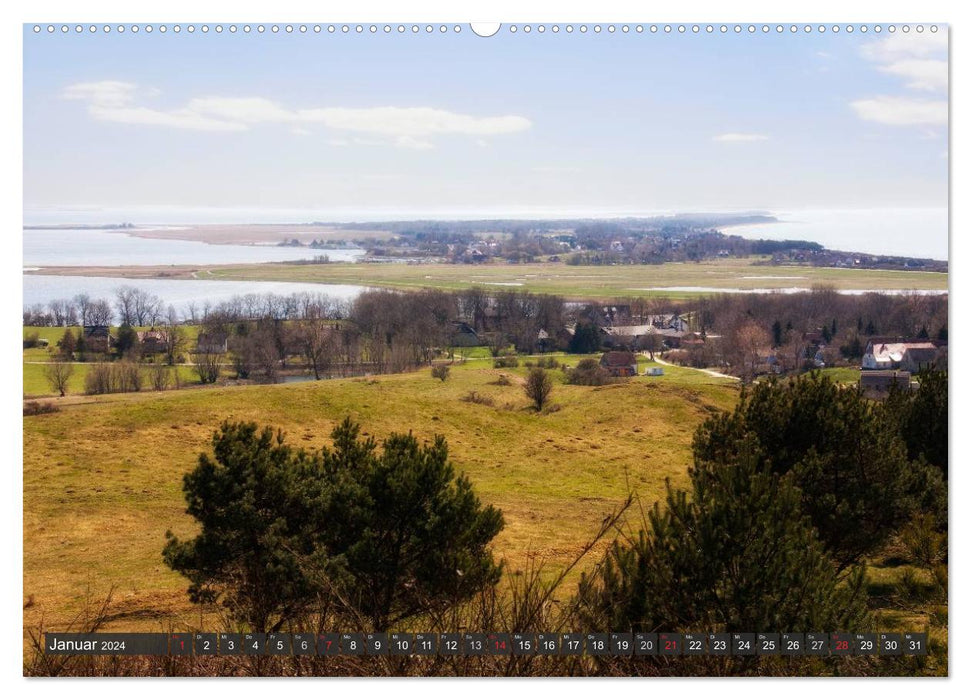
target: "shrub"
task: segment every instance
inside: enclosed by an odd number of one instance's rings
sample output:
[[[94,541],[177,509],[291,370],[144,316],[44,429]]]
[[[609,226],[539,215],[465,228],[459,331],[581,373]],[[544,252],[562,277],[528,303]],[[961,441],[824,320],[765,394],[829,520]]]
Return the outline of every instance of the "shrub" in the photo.
[[[30,416],[54,413],[60,411],[59,405],[51,401],[40,402],[36,401],[27,401],[23,407],[23,416]]]
[[[473,390],[463,396],[461,400],[466,402],[490,406],[494,405],[494,399],[488,396],[479,394],[478,392]]]
[[[579,361],[576,367],[571,369],[565,370],[565,374],[567,383],[577,385],[598,386],[610,383],[614,381],[614,379],[607,370],[600,366],[599,362],[594,359],[588,358]]]
[[[500,374],[496,380],[492,383],[499,386],[511,386],[512,382],[509,376],[505,374]]]
[[[525,395],[532,401],[537,411],[542,411],[545,405],[547,404],[553,388],[553,384],[551,376],[543,368],[534,368],[530,370],[524,388]]]
[[[168,388],[170,381],[170,375],[176,372],[171,372],[168,366],[161,364],[153,364],[149,370],[149,375],[152,387],[156,391],[163,391]]]
[[[23,349],[29,349],[33,348],[38,347],[39,343],[39,334],[36,330],[26,335],[23,339]]]
[[[506,355],[508,356],[497,357],[493,364],[494,368],[514,368],[519,366],[519,359],[515,356]]]
[[[116,363],[113,368],[113,371],[116,376],[116,381],[117,391],[124,392],[137,392],[141,390],[143,379],[140,365],[133,361],[124,360]]]
[[[102,394],[140,391],[143,384],[141,366],[136,362],[124,360],[115,363],[101,362],[91,365],[85,378],[85,392],[89,394]]]
[[[560,367],[560,363],[554,357],[550,356],[548,357],[542,357],[537,360],[536,366],[546,369],[556,369]]]
[[[115,377],[110,363],[100,362],[90,366],[88,373],[85,378],[85,392],[88,394],[106,394],[118,391]]]
[[[450,370],[449,366],[445,365],[439,365],[431,368],[431,373],[432,377],[438,379],[444,383],[448,379],[450,374]]]
[[[222,357],[219,353],[196,353],[193,357],[194,363],[193,367],[202,384],[214,383],[218,380],[220,373],[220,362]]]

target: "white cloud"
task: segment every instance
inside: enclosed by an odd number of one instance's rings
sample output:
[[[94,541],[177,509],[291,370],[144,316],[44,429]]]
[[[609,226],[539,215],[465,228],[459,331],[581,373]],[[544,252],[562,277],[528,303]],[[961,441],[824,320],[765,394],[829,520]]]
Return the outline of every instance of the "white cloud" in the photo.
[[[403,148],[423,150],[435,147],[429,138],[436,135],[487,136],[516,133],[531,128],[530,119],[515,115],[481,117],[428,107],[402,107],[388,106],[365,108],[324,107],[318,108],[289,109],[271,100],[258,97],[233,97],[215,96],[194,98],[178,109],[162,110],[138,104],[140,98],[151,93],[139,90],[137,85],[118,81],[72,84],[63,91],[63,98],[86,101],[90,116],[103,121],[200,130],[244,131],[261,124],[286,124],[291,126],[294,133],[305,133],[304,125],[317,124],[333,130],[381,137],[376,141],[331,139],[332,145],[393,145]]]
[[[911,89],[929,91],[946,91],[948,87],[948,64],[946,60],[932,59],[907,59],[895,61],[880,67],[881,71],[902,77],[909,80],[904,86]]]
[[[755,133],[746,133],[730,132],[717,135],[712,137],[712,141],[724,143],[734,143],[767,141],[769,137],[767,135]]]
[[[946,100],[937,100],[887,96],[878,96],[872,98],[857,100],[851,103],[851,107],[861,119],[888,125],[901,126],[919,125],[924,126],[942,126],[948,123],[948,104]]]
[[[948,48],[948,41],[947,32],[940,32],[934,33],[922,33],[896,34],[877,41],[864,44],[861,50],[864,57],[876,63],[886,63],[913,58],[922,58],[942,54],[946,55]]]
[[[531,171],[534,172],[544,174],[574,174],[582,172],[581,167],[573,166],[543,165],[532,166]]]
[[[864,58],[876,64],[877,70],[903,79],[905,90],[938,93],[946,93],[948,88],[948,38],[946,32],[915,34],[898,34],[865,44],[860,50]],[[946,99],[918,98],[906,94],[894,96],[880,95],[851,101],[850,106],[861,119],[893,126],[946,126],[948,121],[948,104]]]
[[[426,140],[417,138],[409,135],[398,136],[394,144],[401,148],[405,148],[415,150],[426,150],[433,149],[434,145],[430,142]]]
[[[132,103],[138,87],[134,84],[120,81],[107,80],[98,82],[78,83],[65,88],[62,95],[66,99],[84,100],[88,102],[106,107],[120,107]]]

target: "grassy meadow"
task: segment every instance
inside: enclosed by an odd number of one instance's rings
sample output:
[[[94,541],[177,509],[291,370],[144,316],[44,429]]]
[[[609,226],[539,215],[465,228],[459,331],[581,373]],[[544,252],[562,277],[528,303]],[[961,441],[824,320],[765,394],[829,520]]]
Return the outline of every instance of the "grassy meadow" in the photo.
[[[459,265],[455,264],[341,263],[296,265],[283,263],[209,266],[69,267],[43,269],[43,274],[94,275],[132,278],[167,278],[303,282],[371,286],[406,290],[425,288],[456,290],[477,286],[502,288],[506,287],[538,293],[557,294],[570,299],[600,299],[636,296],[662,296],[674,299],[688,299],[711,291],[684,289],[694,287],[718,290],[722,288],[747,290],[764,289],[810,288],[814,285],[825,285],[840,289],[887,290],[947,290],[949,276],[945,273],[829,268],[791,265],[787,266],[758,265],[765,259],[754,258],[718,259],[695,263],[668,263],[656,265],[623,265],[577,266],[555,263]]]
[[[738,394],[733,382],[688,369],[665,367],[665,375],[599,387],[556,385],[553,396],[555,410],[541,415],[530,409],[521,387],[527,368],[493,369],[490,360],[476,359],[454,366],[447,383],[432,378],[429,371],[285,385],[226,387],[60,399],[61,412],[24,418],[24,623],[28,627],[42,621],[50,629],[66,623],[87,604],[114,590],[110,629],[152,630],[158,623],[183,627],[201,623],[185,594],[186,581],[163,566],[160,554],[167,528],[182,536],[192,535],[193,523],[185,514],[180,482],[222,420],[250,420],[283,428],[292,443],[311,449],[327,444],[332,427],[347,414],[361,423],[363,431],[380,439],[395,431],[412,430],[421,440],[444,434],[457,470],[468,474],[482,500],[503,509],[507,525],[495,542],[495,550],[514,576],[532,556],[553,565],[568,562],[631,490],[648,506],[663,496],[665,480],[685,484],[693,430],[711,412],[732,407]],[[461,400],[473,390],[493,401],[493,406]],[[495,383],[502,373],[511,381],[507,387]]]

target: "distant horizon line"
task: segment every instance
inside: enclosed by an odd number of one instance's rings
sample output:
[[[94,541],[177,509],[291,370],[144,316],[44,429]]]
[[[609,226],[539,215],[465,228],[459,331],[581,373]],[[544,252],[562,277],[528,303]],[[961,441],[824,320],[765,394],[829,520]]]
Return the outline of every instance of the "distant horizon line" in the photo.
[[[762,207],[746,208],[694,207],[654,209],[531,207],[439,209],[330,208],[154,205],[136,205],[125,207],[91,205],[64,207],[24,207],[23,226],[42,226],[55,224],[31,218],[58,217],[57,226],[82,225],[118,225],[129,223],[139,226],[159,225],[293,225],[317,223],[338,224],[434,220],[473,221],[487,219],[527,220],[618,219],[714,215],[749,215],[776,216],[806,212],[923,211],[949,211],[950,205],[797,207],[771,209]],[[238,214],[231,219],[217,220],[139,221],[117,219],[134,219],[127,214],[178,213]],[[267,219],[268,215],[293,216],[299,214],[300,219]],[[72,221],[66,218],[70,214],[82,215],[89,220]],[[90,216],[103,212],[107,218],[93,223]],[[259,214],[255,219],[241,219],[248,214]]]

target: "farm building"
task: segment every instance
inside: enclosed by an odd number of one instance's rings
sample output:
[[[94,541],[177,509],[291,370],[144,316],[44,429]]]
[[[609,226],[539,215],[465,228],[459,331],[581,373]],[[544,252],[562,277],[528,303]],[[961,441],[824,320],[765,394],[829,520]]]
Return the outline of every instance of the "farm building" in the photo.
[[[618,377],[631,377],[637,375],[637,359],[633,352],[625,351],[610,351],[603,354],[600,360],[600,366],[607,370],[611,376]]]
[[[222,354],[227,352],[228,348],[228,334],[221,332],[201,332],[198,336],[196,352],[200,354]]]
[[[861,368],[865,370],[880,370],[903,369],[910,371],[916,371],[926,366],[935,366],[940,356],[938,347],[930,341],[886,341],[879,339],[871,339],[867,345],[862,359]]]
[[[104,325],[92,325],[83,327],[83,338],[84,348],[87,352],[98,353],[105,353],[109,352],[114,339],[111,335],[108,326]]]
[[[903,389],[909,389],[911,384],[911,375],[909,371],[891,370],[872,370],[862,372],[859,382],[860,387],[864,394],[872,398],[885,396],[894,384]]]
[[[137,336],[143,353],[149,354],[165,353],[168,345],[168,334],[164,331],[158,330],[153,328],[146,331],[138,331]]]
[[[452,346],[461,347],[472,347],[482,344],[478,335],[472,326],[463,321],[453,321],[449,342]]]

